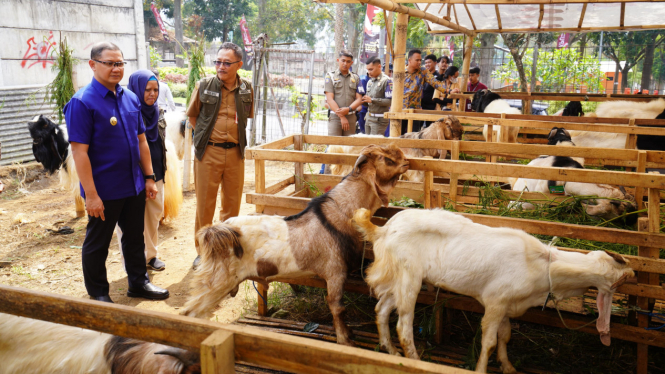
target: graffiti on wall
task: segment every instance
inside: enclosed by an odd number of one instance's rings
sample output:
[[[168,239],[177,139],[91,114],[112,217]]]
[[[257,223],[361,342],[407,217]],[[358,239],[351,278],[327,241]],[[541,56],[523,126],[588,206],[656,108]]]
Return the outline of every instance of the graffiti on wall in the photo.
[[[54,36],[52,31],[50,31],[48,37],[38,43],[35,41],[35,37],[31,37],[27,42],[28,48],[21,62],[21,67],[25,68],[27,66],[28,69],[37,64],[42,64],[42,68],[46,68],[47,64],[54,64],[54,61],[49,59],[52,49],[57,44],[52,40]]]

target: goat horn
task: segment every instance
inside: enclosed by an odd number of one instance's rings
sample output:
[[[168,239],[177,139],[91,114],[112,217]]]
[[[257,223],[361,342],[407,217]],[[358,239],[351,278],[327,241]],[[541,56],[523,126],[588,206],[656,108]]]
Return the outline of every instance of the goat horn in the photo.
[[[154,353],[160,355],[165,355],[173,357],[179,360],[187,366],[194,365],[197,361],[198,355],[194,353],[180,348],[171,347],[168,348]]]
[[[570,138],[571,136],[569,132],[565,129],[562,128],[562,129],[566,136]]]
[[[354,166],[353,171],[355,174],[357,170],[358,171],[359,166],[363,163],[368,159],[366,155],[365,154],[361,154],[358,158]]]
[[[624,187],[625,186],[619,186],[620,191],[621,191],[625,196],[627,192],[626,191]]]
[[[554,127],[551,131],[548,136],[548,140],[549,139],[556,135],[556,134],[558,130],[558,128]]]
[[[610,252],[606,250],[604,250],[605,253],[611,257],[618,263],[622,264],[626,264],[626,262],[624,258],[620,255],[616,253]]]

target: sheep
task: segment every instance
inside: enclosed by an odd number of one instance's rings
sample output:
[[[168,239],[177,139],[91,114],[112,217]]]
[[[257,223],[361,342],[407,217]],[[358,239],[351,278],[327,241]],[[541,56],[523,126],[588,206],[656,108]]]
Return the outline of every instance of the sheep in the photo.
[[[202,373],[197,353],[159,344],[124,338],[89,330],[0,313],[0,374],[38,373],[67,374],[149,374],[153,373],[168,374],[189,374]]]
[[[42,163],[45,169],[51,174],[59,170],[60,185],[74,196],[77,212],[85,212],[85,203],[80,194],[80,183],[72,154],[70,145],[61,128],[44,115],[35,116],[27,125],[33,140],[33,154],[38,162]],[[167,152],[166,160],[167,164],[164,189],[165,205],[164,217],[168,219],[175,218],[178,214],[183,201],[182,192],[182,178],[179,165],[175,156],[176,148],[171,140],[167,138],[165,143]]]
[[[501,96],[489,90],[480,90],[475,93],[472,100],[472,108],[475,112],[490,113],[523,114],[519,109],[511,107],[507,101],[501,99]],[[520,127],[509,127],[505,130],[507,134],[506,142],[510,143],[516,143]],[[494,138],[495,139],[500,141],[502,128],[501,126],[493,126]],[[483,129],[483,136],[487,142],[488,137],[488,127],[486,124]]]
[[[419,359],[413,339],[413,322],[416,300],[423,282],[474,298],[484,306],[485,312],[482,321],[482,347],[476,368],[476,372],[486,372],[489,356],[495,348],[503,373],[516,373],[507,356],[507,344],[510,340],[511,330],[509,319],[521,316],[531,307],[542,305],[551,293],[555,302],[566,298],[583,294],[590,286],[598,289],[597,303],[599,316],[596,325],[602,344],[610,345],[610,321],[613,293],[626,279],[635,275],[623,257],[610,252],[594,251],[587,254],[561,251],[544,243],[520,230],[505,228],[493,228],[478,224],[460,215],[442,210],[424,210],[406,209],[393,216],[382,228],[370,223],[371,212],[360,208],[354,215],[353,220],[368,241],[372,242],[375,260],[368,269],[366,281],[379,301],[375,307],[381,346],[391,354],[399,355],[391,340],[388,322],[392,310],[396,309],[399,316],[397,330],[402,348],[406,357]]]
[[[549,193],[550,186],[563,185],[565,194],[569,196],[595,196],[607,198],[593,200],[588,204],[583,204],[587,214],[607,219],[612,219],[627,213],[636,211],[636,205],[634,197],[626,192],[623,187],[615,187],[605,184],[551,181],[522,178],[509,178],[512,190],[534,192]],[[528,166],[569,168],[584,169],[584,159],[561,156],[541,156],[529,162]],[[562,128],[555,127],[551,130],[548,140],[548,144],[555,144],[561,146],[574,146],[568,131]],[[534,209],[533,205],[529,203],[511,203],[512,208],[520,206],[524,209]],[[627,215],[626,220],[626,225],[633,225],[637,219],[636,215]]]
[[[360,266],[363,249],[360,235],[350,222],[355,209],[364,208],[374,212],[380,207],[388,205],[390,194],[401,174],[408,170],[409,164],[402,151],[394,145],[383,146],[371,145],[363,149],[351,173],[344,178],[341,183],[323,195],[312,199],[305,210],[295,215],[287,217],[269,216],[247,216],[231,218],[224,222],[202,228],[197,234],[201,257],[201,262],[195,272],[191,289],[191,295],[182,313],[187,316],[209,318],[217,305],[230,293],[234,297],[240,283],[247,279],[255,280],[264,284],[281,279],[316,275],[326,281],[328,293],[327,299],[333,318],[338,344],[354,345],[349,336],[350,332],[343,320],[344,307],[342,303],[343,289],[348,272]]]
[[[418,132],[412,132],[401,135],[401,138],[410,139],[451,140],[461,140],[462,136],[464,132],[464,128],[455,116],[449,115],[441,118],[427,127],[422,129]],[[421,158],[426,156],[445,159],[447,155],[447,151],[443,151],[439,149],[401,148],[407,158]],[[357,154],[361,152],[362,146],[347,146],[331,145],[328,149],[329,153]],[[422,182],[424,179],[424,171],[410,170],[402,175],[401,179],[416,182]],[[351,166],[334,164],[330,168],[332,174],[337,175],[347,175],[351,170]],[[374,137],[384,138],[380,135],[366,135],[358,134],[353,137],[371,138]]]

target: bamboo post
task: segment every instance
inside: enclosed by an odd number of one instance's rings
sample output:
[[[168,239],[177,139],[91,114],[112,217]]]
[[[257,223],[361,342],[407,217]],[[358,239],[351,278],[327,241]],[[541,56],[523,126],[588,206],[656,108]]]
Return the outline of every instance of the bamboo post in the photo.
[[[413,118],[412,120],[411,118],[407,120],[407,133],[413,132]],[[409,113],[413,113],[416,111],[413,109],[408,109],[407,112]]]
[[[201,370],[202,374],[231,374],[235,373],[235,352],[234,335],[231,331],[217,330],[205,339],[201,344],[200,356],[201,358]]]
[[[449,197],[453,204],[453,208],[457,209],[457,196],[458,174],[456,173],[451,173],[449,180]],[[460,141],[453,141],[451,149],[451,160],[459,160],[459,153]]]
[[[191,182],[190,184],[192,166],[193,162],[191,149],[192,145],[192,128],[191,124],[188,119],[186,122],[185,137],[185,141],[184,150],[185,148],[184,156],[183,183],[182,185],[183,191],[190,191],[191,187]]]
[[[394,19],[394,12],[386,12],[384,13],[387,41],[386,51],[390,48],[390,53],[391,59],[394,59],[393,46],[391,41],[392,37],[392,27]],[[389,76],[390,68],[390,62],[387,57],[384,62],[385,64],[384,73]],[[386,52],[386,57],[388,54]]]
[[[265,193],[265,160],[254,159],[255,165],[255,192],[261,194]],[[264,205],[256,205],[256,213],[262,213],[264,209]]]
[[[640,173],[644,173],[646,170],[647,152],[642,150],[638,152],[637,165],[636,172]],[[637,210],[641,210],[643,205],[644,193],[644,188],[637,186],[635,189],[635,194],[636,204]]]
[[[393,61],[394,61],[393,86],[393,94],[390,112],[402,112],[403,108],[404,87],[405,75],[405,64],[406,38],[408,22],[408,14],[399,13],[397,16],[395,38],[395,43]],[[401,134],[401,120],[392,118],[390,128],[390,137],[399,137]]]
[[[471,58],[472,58],[473,41],[474,37],[472,36],[466,35],[465,38],[464,57],[461,76],[460,92],[465,92],[467,89]],[[459,102],[459,111],[466,112],[466,99],[461,99]],[[453,105],[453,110],[455,108]]]
[[[498,141],[504,143],[508,142],[508,133],[509,133],[508,129],[510,129],[503,123],[505,123],[506,115],[505,113],[501,113],[501,123],[504,124],[502,129],[500,139],[499,137]]]
[[[425,171],[424,176],[424,205],[425,209],[432,209],[432,200],[431,195],[433,184],[433,180],[434,176],[433,171]],[[424,158],[432,159],[431,155]]]
[[[304,186],[304,164],[301,162],[295,162],[295,191],[300,191]],[[299,151],[303,150],[303,135],[294,135],[294,150]]]
[[[626,139],[625,145],[625,149],[634,149],[636,148],[636,144],[637,136],[634,134],[627,134]],[[633,118],[629,119],[629,125],[627,126],[634,127],[635,127],[635,120],[636,119]],[[628,167],[626,167],[625,171],[635,171],[634,168]]]
[[[493,125],[488,123],[487,136],[486,142],[488,142],[490,143],[494,141],[494,132]],[[492,162],[492,157],[494,157],[490,154],[487,154],[485,158],[485,161],[488,162]]]

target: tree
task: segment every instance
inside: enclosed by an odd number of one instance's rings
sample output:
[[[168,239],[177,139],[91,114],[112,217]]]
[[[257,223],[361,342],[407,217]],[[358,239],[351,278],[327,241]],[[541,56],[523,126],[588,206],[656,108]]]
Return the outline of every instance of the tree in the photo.
[[[495,50],[494,46],[496,42],[497,38],[497,34],[491,33],[485,33],[480,35],[479,39],[480,43],[479,54],[479,65],[483,66],[487,66],[488,68],[481,69],[481,74],[480,81],[489,84],[492,72],[490,68],[495,54]]]
[[[219,37],[223,43],[228,41],[230,32],[234,31],[234,38],[239,32],[239,21],[242,16],[253,16],[256,7],[254,3],[249,0],[192,0],[193,4],[193,13],[201,17],[201,31],[205,34],[206,40],[211,41]]]
[[[343,4],[337,3],[335,5],[335,26],[334,30],[335,34],[335,57],[336,59],[340,52],[344,47],[344,8]]]
[[[505,44],[512,56],[515,68],[517,70],[520,84],[520,91],[526,92],[527,84],[527,77],[523,62],[524,57],[531,38],[531,34],[501,34]],[[526,108],[526,103],[523,99],[523,108]]]
[[[181,5],[182,0],[174,0],[174,24],[176,40],[175,46],[176,64],[177,67],[184,67],[184,62],[182,58],[178,57],[181,53],[181,47],[184,43]]]

